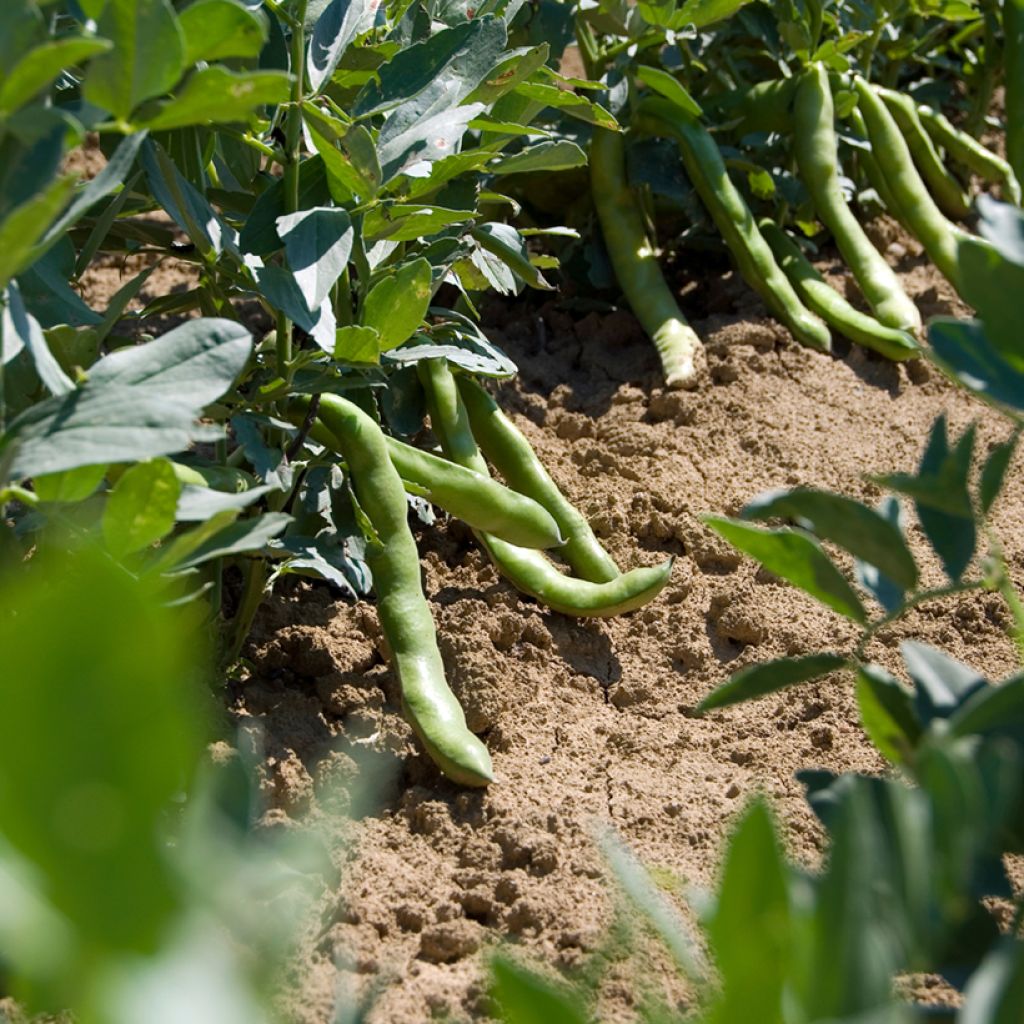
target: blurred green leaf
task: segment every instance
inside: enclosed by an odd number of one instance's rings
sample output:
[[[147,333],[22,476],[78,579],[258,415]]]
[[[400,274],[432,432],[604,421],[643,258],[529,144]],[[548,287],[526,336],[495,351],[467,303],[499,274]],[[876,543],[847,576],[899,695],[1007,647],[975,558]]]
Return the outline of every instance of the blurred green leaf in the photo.
[[[83,501],[94,493],[103,481],[108,468],[106,464],[81,467],[54,474],[38,475],[33,480],[33,490],[42,502],[75,503]]]
[[[891,579],[875,565],[857,558],[855,562],[855,574],[857,582],[873,596],[887,613],[892,613],[904,603],[905,589]],[[898,497],[894,495],[887,495],[878,503],[877,514],[886,521],[902,536],[905,530],[901,504]]]
[[[913,696],[897,679],[878,666],[866,663],[858,669],[856,681],[856,694],[862,726],[872,742],[882,755],[895,764],[905,763],[916,746],[922,731],[921,725],[914,711]]]
[[[181,485],[170,462],[164,458],[131,465],[120,478],[109,496],[103,516],[102,527],[108,550],[116,557],[121,559],[154,543],[168,534],[173,527]]]
[[[1007,935],[983,961],[978,970],[972,974],[964,992],[964,1002],[957,1016],[957,1024],[1015,1024],[1024,1019],[1024,943]]]
[[[935,718],[948,718],[969,696],[985,688],[988,682],[975,670],[951,658],[935,648],[913,641],[904,641],[900,648],[907,671],[916,686],[915,701],[918,719],[926,725]]]
[[[961,698],[949,718],[949,726],[954,735],[965,737],[978,734],[1002,734],[1015,735],[1019,742],[1024,742],[1024,674],[1018,674],[993,686],[979,687],[969,692],[965,699]]]
[[[526,968],[507,957],[499,955],[491,960],[491,993],[499,1019],[506,1024],[537,1024],[542,1021],[563,1024],[586,1024],[588,1018],[580,1005],[580,996]]]
[[[65,70],[112,48],[109,40],[94,38],[66,38],[52,41],[30,49],[8,72],[0,85],[0,115],[11,113],[33,98]]]
[[[1016,449],[1020,433],[1015,432],[1007,441],[997,445],[992,449],[982,468],[979,484],[979,504],[983,515],[988,513],[1002,489],[1005,476]]]
[[[784,658],[743,668],[701,701],[697,708],[698,713],[704,713],[708,711],[753,699],[795,685],[817,679],[847,666],[847,660],[839,655],[825,653],[795,658]]]
[[[785,528],[772,530],[752,526],[741,521],[715,516],[703,516],[702,521],[736,548],[760,561],[769,571],[793,584],[834,610],[860,623],[866,622],[866,614],[858,596],[814,538],[803,532]]]
[[[995,348],[982,324],[978,321],[937,318],[929,323],[928,332],[934,361],[962,385],[988,401],[1005,405],[1017,410],[1024,410],[1024,370],[1007,359],[1002,351]]]
[[[918,579],[917,568],[899,528],[881,514],[852,499],[837,494],[804,488],[797,489],[772,491],[759,496],[745,506],[741,513],[743,519],[763,520],[775,517],[789,518],[822,539],[832,541],[856,557],[875,566],[903,588],[912,590]]]

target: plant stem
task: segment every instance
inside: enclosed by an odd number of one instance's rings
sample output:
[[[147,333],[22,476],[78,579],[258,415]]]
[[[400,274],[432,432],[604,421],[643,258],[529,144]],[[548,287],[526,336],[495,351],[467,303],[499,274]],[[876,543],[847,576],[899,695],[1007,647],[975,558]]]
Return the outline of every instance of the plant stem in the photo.
[[[977,138],[982,132],[991,103],[995,85],[997,69],[1000,65],[996,10],[990,0],[983,4],[984,13],[983,60],[980,65],[978,82],[974,89],[974,101],[964,125],[966,131]]]
[[[254,618],[262,601],[267,578],[266,563],[261,559],[251,559],[245,563],[243,592],[241,596],[237,613],[232,621],[231,640],[226,654],[225,665],[229,666],[238,660],[244,643],[250,632]]]
[[[898,608],[868,626],[863,633],[854,655],[856,661],[862,661],[867,647],[880,630],[902,618],[907,612],[923,603],[963,593],[986,589],[986,580],[974,580],[921,591],[912,595]]]
[[[306,39],[304,28],[307,0],[302,0],[297,5],[292,30],[291,46],[292,94],[285,125],[286,145],[284,168],[284,197],[285,213],[296,213],[299,208],[302,130],[301,104],[304,96]],[[279,313],[277,319],[276,357],[278,374],[285,380],[290,380],[290,364],[292,357],[294,327],[292,321],[283,313]]]

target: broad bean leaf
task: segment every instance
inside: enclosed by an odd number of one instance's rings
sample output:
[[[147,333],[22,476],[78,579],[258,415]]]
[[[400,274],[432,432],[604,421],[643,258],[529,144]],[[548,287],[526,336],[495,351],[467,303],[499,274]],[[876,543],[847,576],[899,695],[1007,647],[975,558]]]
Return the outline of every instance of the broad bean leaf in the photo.
[[[491,962],[492,985],[491,992],[499,1018],[504,1024],[534,1024],[539,1021],[558,1021],[564,1024],[584,1024],[587,1019],[581,1007],[578,996],[505,956],[497,956]]]
[[[857,669],[856,694],[862,724],[871,741],[883,756],[895,764],[905,763],[916,746],[923,730],[914,710],[913,695],[902,683],[879,666],[868,664]]]
[[[904,604],[905,587],[896,582],[872,563],[855,558],[855,575],[858,583],[868,591],[889,614]],[[904,529],[902,507],[898,498],[892,494],[881,499],[877,511],[878,515],[890,524],[902,537]]]
[[[236,521],[220,530],[186,556],[167,568],[184,569],[193,567],[215,559],[228,557],[239,554],[267,551],[271,541],[281,533],[292,520],[292,516],[278,512],[271,512],[258,517]]]
[[[33,48],[19,60],[7,73],[0,84],[0,115],[10,114],[35,97],[66,69],[110,49],[112,44],[107,40],[96,38],[76,38],[72,37],[48,42]]]
[[[646,85],[671,101],[677,106],[686,111],[693,117],[698,118],[703,117],[703,110],[685,87],[680,83],[676,77],[663,69],[642,64],[638,69],[638,75]]]
[[[272,254],[282,247],[283,243],[276,230],[277,219],[287,214],[283,178],[278,178],[259,196],[239,236],[238,243],[243,252],[263,257]],[[317,155],[301,163],[299,174],[299,210],[320,207],[329,203],[332,197],[328,184],[328,173],[323,159]]]
[[[587,161],[586,154],[577,144],[567,140],[542,142],[525,148],[517,153],[494,160],[489,166],[490,172],[497,175],[506,175],[539,171],[556,171],[586,166]]]
[[[985,326],[986,335],[991,345],[1019,372],[1024,372],[1024,345],[1021,341],[1018,320],[1015,314],[1014,304],[1009,297],[1019,293],[1024,286],[1024,261],[1017,263],[1011,261],[987,241],[972,237],[962,239],[958,246],[958,260],[964,297],[978,312],[979,317]]]
[[[108,498],[102,521],[103,534],[109,551],[116,557],[121,559],[145,548],[167,535],[174,526],[176,509],[181,486],[169,461],[165,459],[155,459],[131,466],[120,478]]]
[[[866,613],[857,594],[814,538],[804,532],[786,528],[778,529],[764,529],[724,517],[704,516],[703,521],[736,548],[757,559],[769,571],[793,584],[834,610],[860,623],[866,622]]]
[[[82,88],[88,101],[108,111],[116,118],[126,122],[135,108],[144,101],[170,91],[179,80],[185,63],[185,41],[174,11],[167,0],[108,0],[98,24],[98,34],[114,43],[113,49],[91,62]]]
[[[360,125],[349,125],[326,114],[318,108],[308,103],[303,105],[303,117],[312,141],[324,164],[332,197],[339,204],[348,203],[353,195],[367,197],[374,195],[382,182],[382,173],[372,137],[366,128]]]
[[[968,736],[980,734],[1012,735],[1020,742],[1024,739],[1024,675],[1020,673],[995,685],[979,688],[962,700],[949,718],[950,729],[956,736]]]
[[[473,209],[450,209],[436,205],[389,203],[378,203],[366,215],[363,222],[363,236],[366,241],[372,242],[386,240],[390,242],[413,241],[431,236],[454,224],[460,224],[473,219],[476,213]]]
[[[556,109],[583,122],[616,131],[619,131],[619,124],[613,115],[602,107],[579,94],[548,83],[525,82],[514,89],[517,95],[548,107]]]
[[[366,297],[363,313],[364,325],[376,330],[380,338],[380,346],[383,351],[394,349],[409,339],[421,327],[432,297],[432,271],[429,263],[424,259],[418,259],[400,267],[395,273],[385,278],[374,286]]]
[[[280,217],[276,221],[277,233],[284,242],[288,264],[310,313],[318,311],[330,294],[333,287],[346,269],[353,244],[353,230],[349,214],[344,210],[325,207],[316,207]]]
[[[875,566],[904,589],[913,589],[918,579],[917,568],[899,527],[881,514],[854,500],[837,494],[805,488],[771,491],[757,497],[742,510],[742,519],[762,520],[777,517],[793,519],[820,538],[834,542],[856,557]]]
[[[325,352],[333,352],[337,325],[332,302],[328,297],[317,310],[310,312],[304,295],[293,273],[284,267],[272,264],[254,269],[254,275],[260,292],[276,310],[283,312],[300,328],[308,333]]]
[[[541,290],[552,290],[552,286],[545,280],[538,268],[531,263],[526,242],[515,227],[499,222],[491,222],[478,225],[472,232],[473,239],[488,253],[497,258],[531,287]]]
[[[989,684],[978,672],[931,647],[914,641],[903,641],[900,649],[908,673],[916,686],[915,705],[918,719],[926,725],[936,718],[948,718],[973,694],[986,688]]]
[[[50,183],[40,192],[7,214],[0,224],[0,288],[5,288],[13,278],[37,260],[42,253],[37,246],[47,229],[65,205],[73,189],[75,181],[74,177],[67,176]]]
[[[6,754],[0,805],[5,840],[31,862],[49,904],[59,913],[60,931],[47,933],[49,942],[72,931],[79,949],[150,956],[179,912],[180,886],[168,867],[165,827],[175,798],[189,787],[205,742],[208,723],[199,670],[204,640],[178,616],[161,606],[163,598],[150,584],[135,579],[99,550],[52,545],[4,577],[0,606],[18,609],[18,615],[0,615],[0,640],[6,669],[0,675],[0,742]],[[62,1000],[82,979],[61,968],[58,985],[46,998]],[[64,968],[83,963],[73,952],[60,961]]]
[[[15,350],[22,347],[27,350],[42,383],[54,395],[62,395],[72,390],[74,385],[48,347],[40,324],[26,309],[17,284],[13,282],[7,288],[3,317],[3,357],[0,363],[8,362],[8,336],[16,342]]]
[[[715,909],[706,927],[722,985],[707,1019],[726,1023],[750,1020],[780,1021],[784,1019],[782,1001],[794,947],[789,892],[789,872],[768,806],[760,798],[745,809],[732,834],[725,855]],[[746,941],[736,941],[742,934]]]
[[[343,326],[336,331],[334,354],[334,359],[342,363],[378,365],[383,350],[381,336],[375,328],[366,326]]]
[[[232,57],[258,57],[268,37],[268,24],[261,14],[234,0],[197,0],[177,15],[185,40],[185,64],[192,65],[199,61],[211,62]]]
[[[249,121],[259,107],[276,105],[286,101],[290,94],[290,76],[277,70],[234,72],[220,66],[212,66],[192,74],[177,95],[165,102],[157,112],[142,122],[142,126],[151,131],[166,131],[187,126]]]
[[[377,7],[375,0],[332,0],[317,20],[311,34],[308,52],[308,72],[311,85],[316,93],[320,93],[333,75],[346,51],[358,34],[372,26],[366,20],[373,17]]]
[[[846,658],[835,654],[824,653],[796,658],[784,658],[744,668],[702,700],[697,707],[698,714],[763,696],[791,686],[814,680],[845,667],[847,663]]]
[[[378,140],[378,154],[382,168],[382,177],[385,182],[414,165],[425,165],[456,152],[469,123],[485,109],[483,104],[467,104],[421,116],[409,105],[397,108],[386,121]]]
[[[377,78],[366,86],[357,98],[352,113],[357,119],[386,111],[417,99],[409,108],[415,119],[461,103],[493,70],[503,52],[507,36],[505,25],[500,19],[487,16],[439,32],[401,51],[379,69]]]
[[[985,958],[977,970],[972,973],[964,990],[964,1001],[957,1015],[957,1024],[1014,1024],[1024,1018],[1024,942],[1006,935]]]
[[[928,329],[933,359],[951,376],[964,386],[988,401],[1005,405],[1017,410],[1024,410],[1024,368],[1009,360],[1004,351],[993,344],[986,329],[979,321],[936,318],[930,322]]]
[[[1019,433],[1015,432],[1007,441],[995,446],[990,453],[983,466],[979,482],[979,504],[983,514],[987,514],[991,509],[1002,488],[1006,473],[1017,447]]]
[[[78,503],[90,497],[99,487],[107,473],[108,466],[102,465],[87,466],[54,474],[36,476],[33,480],[33,489],[40,501],[58,503]]]
[[[271,485],[263,485],[239,492],[229,492],[191,484],[184,484],[181,489],[176,508],[176,519],[180,522],[203,522],[226,510],[243,510],[277,488]]]
[[[469,102],[479,102],[490,105],[528,79],[535,72],[546,65],[550,52],[550,45],[545,42],[533,47],[509,51],[478,86],[466,97]]]

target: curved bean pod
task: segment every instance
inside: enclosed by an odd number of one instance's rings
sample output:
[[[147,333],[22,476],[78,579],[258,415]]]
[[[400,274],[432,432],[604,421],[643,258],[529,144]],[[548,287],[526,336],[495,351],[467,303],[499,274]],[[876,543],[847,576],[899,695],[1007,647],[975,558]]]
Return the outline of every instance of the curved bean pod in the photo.
[[[870,316],[858,310],[826,282],[782,228],[768,220],[762,220],[759,226],[783,269],[806,304],[839,333],[853,341],[895,360],[906,360],[920,355],[920,348],[911,334],[882,324]]]
[[[567,540],[558,552],[580,578],[597,583],[609,582],[621,575],[618,567],[596,537],[587,520],[563,494],[538,458],[529,442],[483,387],[467,375],[457,375],[457,386],[467,412],[472,432],[483,453],[512,488],[541,504],[552,516]]]
[[[922,123],[933,140],[945,149],[949,156],[987,181],[1000,185],[1003,197],[1019,207],[1022,197],[1020,184],[1009,163],[986,147],[971,135],[957,128],[940,112],[927,105],[920,105],[917,109]]]
[[[860,76],[856,76],[854,82],[872,150],[893,197],[908,225],[940,272],[959,290],[958,239],[962,234],[941,212],[930,195],[915,167],[907,144],[896,122],[871,85]]]
[[[478,538],[500,572],[516,587],[556,611],[575,617],[608,617],[637,609],[655,598],[669,580],[673,562],[671,558],[657,567],[635,569],[608,582],[596,583],[565,576],[540,553],[512,545],[480,532]],[[448,456],[468,468],[486,472],[486,464],[473,438],[465,408],[451,371],[444,360],[431,360],[423,375],[431,417],[431,424]]]
[[[662,273],[645,229],[638,204],[626,179],[625,154],[621,133],[596,127],[591,142],[589,163],[592,195],[606,246],[617,280],[630,307],[653,342],[659,356],[666,385],[672,387],[695,385],[706,365],[702,343],[684,316]]]
[[[841,189],[838,171],[838,145],[834,127],[834,106],[828,74],[824,66],[819,63],[808,68],[801,78],[796,94],[794,146],[801,179],[809,191],[816,212],[830,232],[869,304],[882,323],[901,330],[917,331],[922,327],[921,316],[914,302],[908,297],[895,273],[869,239],[848,206]]]
[[[488,531],[510,542],[529,548],[552,548],[561,546],[565,541],[553,516],[537,501],[492,479],[389,436],[384,436],[390,458],[401,478],[405,489],[427,500],[474,528]],[[341,453],[340,440],[318,418],[308,432],[314,440],[335,452]],[[309,407],[309,399],[301,396],[289,402],[287,417],[297,425],[303,423]]]
[[[912,98],[896,91],[876,86],[875,90],[885,103],[903,134],[915,164],[940,209],[948,216],[956,220],[965,220],[971,212],[971,203],[961,184],[947,169],[922,121]]]
[[[826,352],[830,350],[831,338],[827,326],[803,305],[757,228],[753,215],[742,196],[733,184],[716,143],[704,127],[687,113],[669,101],[658,98],[645,100],[639,105],[637,123],[645,131],[672,136],[678,141],[687,174],[723,237],[744,279],[764,300],[768,307],[801,344]]]
[[[887,212],[912,234],[908,224],[891,191],[872,150],[868,148],[858,148],[856,152],[858,162],[870,184],[877,194]],[[860,110],[855,107],[847,117],[858,134],[867,142],[868,138],[867,128]]]
[[[422,589],[418,551],[408,523],[408,509],[402,482],[391,461],[383,433],[375,421],[355,405],[340,396],[323,395],[318,416],[338,442],[346,462],[357,499],[378,536],[378,543],[369,545],[367,559],[373,578],[382,628],[401,687],[404,713],[432,759],[446,776],[463,785],[482,786],[493,781],[493,770],[488,750],[467,727],[461,706],[447,685],[431,613]]]

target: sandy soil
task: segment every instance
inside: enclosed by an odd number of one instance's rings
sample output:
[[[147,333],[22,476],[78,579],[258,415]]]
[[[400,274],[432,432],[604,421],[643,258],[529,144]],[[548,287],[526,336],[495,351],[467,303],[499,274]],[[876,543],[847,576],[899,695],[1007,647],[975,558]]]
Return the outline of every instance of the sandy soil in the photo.
[[[321,587],[294,583],[267,602],[247,651],[253,677],[230,693],[230,711],[239,724],[265,731],[266,825],[286,825],[308,816],[333,823],[332,853],[344,880],[328,900],[289,981],[288,1016],[297,1024],[327,1024],[338,992],[376,999],[369,1021],[487,1020],[485,965],[488,952],[505,943],[568,977],[603,976],[596,1012],[603,1022],[630,1022],[645,991],[681,1007],[688,997],[657,948],[620,913],[593,837],[612,825],[680,904],[687,887],[713,886],[723,842],[737,813],[756,792],[765,794],[777,812],[792,857],[811,865],[820,857],[822,837],[793,776],[801,768],[878,772],[885,767],[861,733],[848,679],[838,677],[702,719],[692,715],[698,701],[739,667],[774,657],[850,646],[852,627],[740,557],[700,523],[702,512],[734,513],[765,488],[812,484],[873,501],[881,494],[863,475],[914,467],[934,416],[945,410],[956,433],[978,417],[982,450],[1006,435],[1000,422],[923,365],[897,366],[839,343],[833,357],[800,349],[732,274],[722,271],[687,289],[697,328],[709,347],[709,380],[697,392],[666,392],[659,386],[653,353],[629,313],[573,315],[567,302],[537,306],[525,299],[491,305],[488,332],[523,368],[517,381],[499,388],[499,398],[623,567],[678,556],[672,581],[655,604],[614,621],[586,622],[547,613],[501,580],[457,521],[421,533],[422,564],[450,682],[493,754],[499,781],[485,792],[460,790],[439,776],[400,717],[395,679],[385,663],[373,604],[346,605]],[[871,655],[895,672],[900,638],[919,637],[999,678],[1016,667],[1005,611],[995,595],[924,607],[902,627],[881,634]],[[882,227],[891,255],[926,316],[958,310],[955,300],[909,241]],[[997,518],[1015,577],[1024,580],[1024,492],[1015,473]],[[941,578],[916,526],[912,535],[929,583]],[[685,266],[676,285],[693,283]]]

